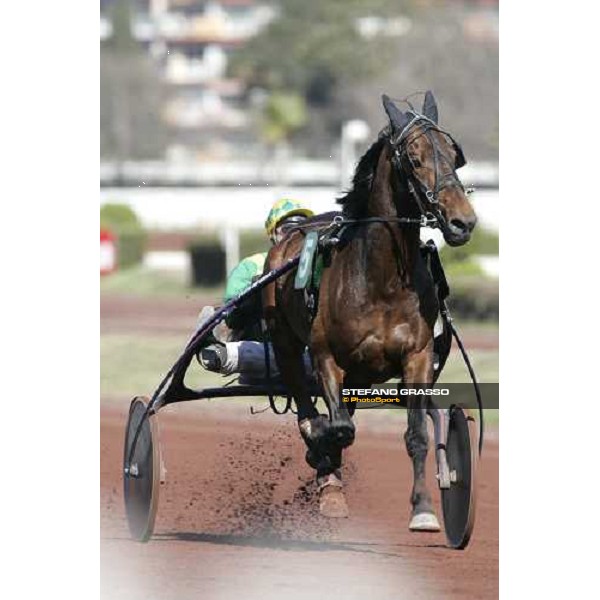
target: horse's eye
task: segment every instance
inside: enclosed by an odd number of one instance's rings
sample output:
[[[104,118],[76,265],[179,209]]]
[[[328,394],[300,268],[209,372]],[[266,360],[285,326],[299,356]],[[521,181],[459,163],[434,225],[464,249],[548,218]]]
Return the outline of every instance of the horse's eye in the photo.
[[[415,157],[411,158],[411,161],[414,168],[419,168],[422,166],[420,160],[417,158],[413,158]]]

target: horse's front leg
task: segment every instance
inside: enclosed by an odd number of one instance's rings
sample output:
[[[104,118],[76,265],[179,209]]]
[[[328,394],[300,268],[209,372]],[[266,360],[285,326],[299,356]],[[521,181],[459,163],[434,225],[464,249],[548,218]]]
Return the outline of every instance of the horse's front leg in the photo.
[[[427,487],[425,478],[426,460],[428,449],[428,439],[426,407],[427,403],[426,396],[408,396],[408,426],[404,436],[407,450],[413,464],[413,487],[411,496],[412,512],[409,527],[410,531],[440,531],[440,526],[434,511],[431,495]],[[430,385],[433,380],[433,342],[431,341],[422,351],[407,356],[403,364],[403,382],[408,388],[417,384],[426,384]]]

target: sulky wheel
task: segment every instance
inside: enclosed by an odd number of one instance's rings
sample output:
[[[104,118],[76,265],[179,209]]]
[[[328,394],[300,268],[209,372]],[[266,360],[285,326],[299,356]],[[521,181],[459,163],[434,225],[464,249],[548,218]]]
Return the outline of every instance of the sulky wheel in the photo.
[[[441,490],[444,524],[448,545],[456,549],[462,549],[466,547],[471,536],[475,520],[476,498],[477,436],[475,421],[468,410],[458,406],[453,406],[450,410],[448,425],[448,433],[446,445],[447,460],[450,472],[451,484],[449,488]]]
[[[144,397],[136,397],[131,401],[125,436],[123,473],[124,479],[124,496],[127,519],[131,535],[136,541],[145,542],[152,536],[158,503],[161,465],[156,416],[148,416],[144,417],[148,403],[148,399]],[[134,439],[141,422],[141,427],[130,462],[129,459]]]

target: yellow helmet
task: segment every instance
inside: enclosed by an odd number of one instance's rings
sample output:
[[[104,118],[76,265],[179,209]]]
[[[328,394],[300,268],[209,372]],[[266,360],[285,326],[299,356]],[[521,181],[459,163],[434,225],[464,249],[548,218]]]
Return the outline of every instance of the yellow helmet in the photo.
[[[265,223],[265,227],[268,235],[271,236],[278,225],[283,219],[297,215],[308,217],[315,215],[313,211],[305,207],[298,201],[286,198],[284,198],[275,202],[268,215]]]

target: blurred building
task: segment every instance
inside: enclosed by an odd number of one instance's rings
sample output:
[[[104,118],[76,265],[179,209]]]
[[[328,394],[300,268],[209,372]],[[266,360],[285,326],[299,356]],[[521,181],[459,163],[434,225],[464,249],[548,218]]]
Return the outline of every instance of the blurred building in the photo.
[[[131,26],[132,36],[143,45],[159,67],[160,75],[168,90],[162,117],[171,128],[170,143],[167,149],[167,157],[176,161],[195,160],[208,157],[215,158],[226,155],[228,145],[243,142],[249,127],[248,111],[244,109],[245,90],[241,81],[226,77],[230,52],[246,44],[247,40],[261,31],[275,15],[274,8],[255,0],[130,0],[133,11]],[[100,35],[101,42],[109,40],[114,31],[109,17],[111,5],[118,0],[101,0]]]
[[[277,0],[101,0],[99,36],[102,44],[109,44],[118,29],[111,20],[116,4],[128,1],[132,8],[131,35],[144,49],[161,84],[156,104],[140,107],[140,100],[151,96],[140,83],[129,98],[118,97],[122,79],[111,87],[114,102],[106,109],[111,112],[113,137],[119,137],[120,152],[107,151],[102,158],[115,162],[166,159],[164,167],[171,173],[175,166],[188,167],[216,162],[253,161],[268,169],[269,158],[260,139],[255,113],[267,93],[256,88],[249,92],[244,81],[229,75],[230,56],[264,30],[277,15]],[[411,0],[414,10],[403,12],[405,3],[399,2],[399,13],[392,19],[367,14],[356,21],[356,28],[364,39],[384,38],[382,44],[396,47],[398,58],[387,72],[373,80],[347,84],[341,82],[336,96],[326,107],[311,107],[310,122],[294,138],[294,160],[310,159],[330,163],[340,155],[339,133],[345,121],[358,118],[365,121],[374,133],[382,127],[384,118],[378,98],[382,91],[399,96],[425,89],[434,89],[439,100],[444,120],[460,138],[471,160],[497,161],[498,138],[498,0]],[[159,111],[161,119],[154,119],[167,128],[162,139],[143,123],[134,129],[134,120],[141,115],[156,115]],[[118,167],[107,164],[105,171],[123,171],[127,165]],[[139,150],[149,147],[154,140],[153,152],[147,157]]]

